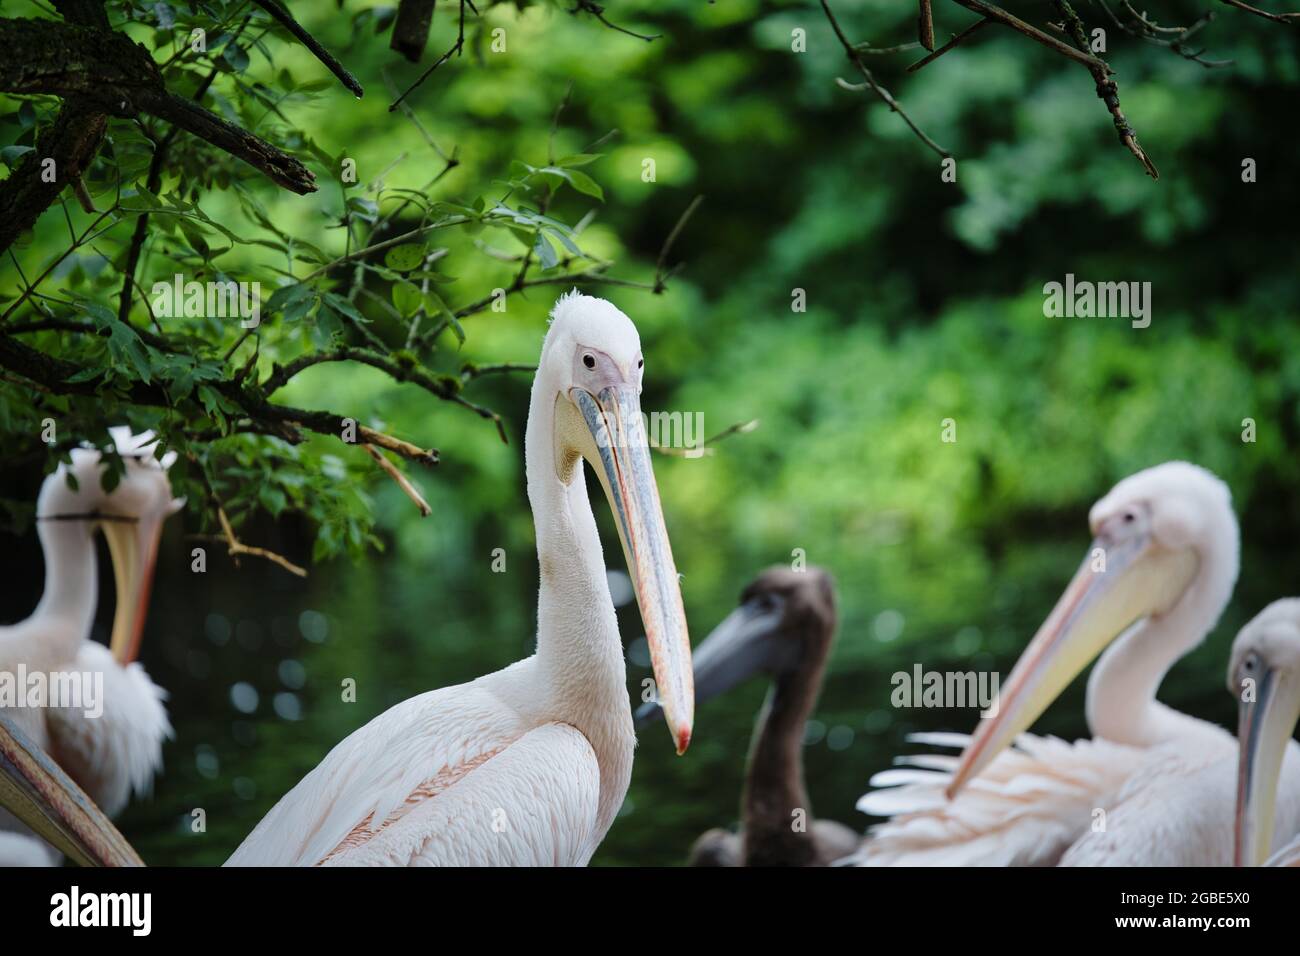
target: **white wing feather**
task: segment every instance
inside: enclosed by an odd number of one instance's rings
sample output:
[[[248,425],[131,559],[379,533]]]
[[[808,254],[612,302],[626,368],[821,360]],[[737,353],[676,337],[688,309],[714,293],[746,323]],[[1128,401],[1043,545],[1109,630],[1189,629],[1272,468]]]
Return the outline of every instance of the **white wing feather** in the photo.
[[[0,868],[19,867],[51,867],[58,866],[61,858],[59,853],[41,839],[28,831],[24,825],[6,811],[0,810]]]
[[[1298,836],[1292,842],[1270,857],[1264,866],[1273,867],[1300,867],[1300,836]]]
[[[904,767],[877,773],[869,783],[877,789],[863,796],[856,805],[863,813],[894,818],[872,828],[859,851],[843,862],[864,866],[907,865],[967,866],[1052,865],[1092,823],[1094,808],[1106,806],[1141,762],[1143,751],[1102,740],[1082,740],[1072,744],[1058,738],[1021,734],[1014,748],[1003,752],[951,802],[944,792],[959,759],[955,756],[930,754],[899,758]],[[909,741],[963,749],[970,742],[968,734],[914,734]]]
[[[357,847],[329,858],[328,866],[581,866],[587,863],[600,840],[595,832],[601,773],[588,738],[569,724],[549,723],[530,731],[445,791],[420,801],[406,814]]]
[[[1064,866],[1232,866],[1234,845],[1233,819],[1236,805],[1237,745],[1232,736],[1218,729],[1218,736],[1204,735],[1193,747],[1182,741],[1150,749],[1141,772],[1128,781],[1109,810],[1106,831],[1087,831],[1060,861]],[[1300,746],[1292,742],[1287,749],[1277,790],[1274,846],[1300,827]]]
[[[460,782],[474,779],[474,789],[499,779],[503,766],[515,766],[518,759],[537,755],[537,738],[524,736],[537,725],[508,704],[494,689],[507,685],[518,664],[470,683],[432,691],[394,706],[342,741],[265,816],[226,865],[305,865],[379,862],[395,865],[461,860],[481,834],[448,822],[454,814],[466,812]],[[568,754],[566,764],[542,769],[572,774],[589,772],[585,762]],[[538,801],[531,811],[515,808],[516,820],[556,811],[555,801]],[[439,832],[425,832],[423,841],[409,835],[420,822]],[[587,795],[585,777],[579,795],[584,808]],[[560,748],[572,752],[572,740]],[[506,807],[506,826],[513,812]]]
[[[102,675],[102,715],[87,718],[85,708],[48,708],[47,721],[51,753],[64,770],[83,788],[107,815],[114,816],[125,808],[132,794],[145,795],[151,791],[154,777],[162,764],[162,744],[174,734],[163,703],[167,692],[154,684],[138,661],[122,668],[104,645],[89,640],[83,644],[69,670]]]

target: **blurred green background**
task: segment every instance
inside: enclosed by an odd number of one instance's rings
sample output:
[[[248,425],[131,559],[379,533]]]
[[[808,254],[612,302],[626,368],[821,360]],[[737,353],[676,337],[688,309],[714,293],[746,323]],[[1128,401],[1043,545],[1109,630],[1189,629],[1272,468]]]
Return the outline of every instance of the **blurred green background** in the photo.
[[[434,199],[477,196],[515,160],[543,163],[558,104],[557,152],[574,153],[615,129],[588,171],[605,189],[604,203],[568,190],[554,207],[570,223],[596,208],[583,245],[617,262],[610,274],[648,281],[663,239],[694,195],[707,197],[671,252],[684,266],[664,294],[593,286],[635,319],[645,348],[645,409],[702,412],[707,435],[750,418],[762,423],[697,460],[657,456],[658,481],[695,641],[723,617],[753,574],[801,549],[839,582],[840,633],[805,752],[815,814],[866,827],[853,802],[916,729],[970,730],[977,712],[892,709],[890,675],[900,669],[1008,669],[1085,552],[1087,507],[1124,474],[1178,457],[1210,467],[1231,485],[1243,531],[1242,575],[1230,608],[1208,642],[1173,670],[1160,695],[1173,706],[1228,724],[1225,660],[1234,631],[1271,599],[1297,592],[1294,537],[1300,526],[1300,356],[1293,115],[1300,83],[1295,32],[1226,8],[1200,39],[1232,67],[1213,71],[1108,29],[1124,110],[1163,175],[1154,183],[1119,143],[1087,72],[1009,32],[992,29],[916,74],[903,74],[915,51],[870,61],[922,128],[958,157],[956,184],[941,182],[939,163],[878,100],[836,86],[851,70],[815,3],[630,0],[607,7],[612,21],[666,36],[647,44],[550,5],[483,7],[486,25],[506,29],[506,53],[483,46],[441,68],[408,101],[439,147],[462,160],[432,191]],[[304,373],[286,394],[298,406],[358,409],[442,450],[441,467],[411,474],[434,508],[423,521],[393,484],[363,467],[338,473],[373,502],[384,551],[316,563],[305,582],[252,558],[237,569],[215,548],[204,577],[189,573],[191,513],[171,523],[162,549],[143,661],[170,696],[175,731],[154,796],[134,802],[120,824],[150,864],[220,864],[271,806],[347,734],[404,697],[487,673],[531,653],[538,572],[521,462],[529,376],[479,380],[469,394],[506,416],[509,446],[486,421],[363,366],[337,364]],[[296,3],[295,13],[368,87],[360,102],[332,83],[279,107],[327,153],[355,158],[363,180],[420,189],[443,165],[413,124],[389,111],[383,71],[402,89],[454,39],[453,6],[440,3],[424,65],[398,60],[368,6]],[[765,688],[756,682],[700,709],[691,751],[677,759],[662,727],[643,733],[627,802],[594,864],[676,864],[702,829],[735,822],[748,736]],[[465,321],[465,346],[444,337],[445,362],[535,362],[555,289],[543,288]],[[1044,317],[1042,285],[1065,277],[1153,283],[1153,322]],[[326,248],[339,248],[340,190],[326,183],[306,198],[252,183],[277,226]],[[916,9],[908,3],[840,0],[834,7],[849,36],[883,47],[911,39]],[[6,547],[6,621],[29,614],[40,588],[39,548],[31,531]],[[467,242],[454,248],[453,304],[471,302],[513,274]],[[311,529],[288,513],[247,523],[241,536],[307,563]],[[272,64],[254,50],[246,73],[272,85],[283,68],[300,83],[328,78],[306,51],[280,43]],[[1081,678],[1036,728],[1071,737],[1085,734]],[[648,671],[636,606],[619,609],[633,694]],[[48,212],[20,261],[44,261],[66,240],[60,213]],[[237,232],[248,220],[231,192],[216,188],[201,195],[202,209]],[[941,40],[973,19],[953,4],[937,5]],[[1205,4],[1161,3],[1160,23],[1190,23]],[[7,477],[6,491],[34,496],[41,472],[30,468]],[[607,557],[622,568],[607,509],[599,507]],[[222,264],[256,269],[258,251],[238,248]],[[806,28],[808,53],[791,53],[791,29]],[[340,681],[357,680],[357,703],[340,702]],[[207,833],[191,833],[191,809],[206,810]],[[491,573],[492,549],[506,549],[507,573]],[[1245,157],[1258,162],[1258,183],[1241,182]],[[957,442],[940,442],[945,418],[956,420]],[[1244,418],[1257,422],[1257,441],[1241,441]],[[643,159],[655,159],[657,182],[642,181]],[[794,289],[805,290],[807,311],[791,311]],[[111,618],[111,588],[106,581],[101,630]],[[1041,20],[1046,5],[1009,5]]]

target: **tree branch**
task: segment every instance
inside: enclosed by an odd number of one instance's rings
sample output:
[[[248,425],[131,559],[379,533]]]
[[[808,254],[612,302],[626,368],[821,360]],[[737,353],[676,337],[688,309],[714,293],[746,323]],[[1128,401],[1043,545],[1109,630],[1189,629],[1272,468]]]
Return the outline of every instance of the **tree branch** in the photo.
[[[135,285],[135,275],[148,231],[149,213],[143,212],[137,218],[123,268],[124,281],[119,297],[118,319],[125,324],[129,315],[132,295]],[[146,178],[146,188],[156,194],[161,186],[162,172],[171,146],[179,132],[179,127],[173,125],[164,136],[155,144]],[[196,102],[201,102],[220,71],[214,65],[205,78],[201,81],[192,98]],[[233,34],[234,40],[241,36],[251,19],[251,15],[245,17]]]
[[[1110,77],[1111,70],[1107,64],[1098,59],[1097,65],[1088,67],[1096,84],[1097,95],[1103,100],[1112,116],[1113,122],[1121,142],[1141,163],[1152,179],[1159,180],[1159,172],[1137,140],[1136,132],[1129,124],[1120,106],[1117,83]],[[1067,0],[1052,0],[1064,19],[1068,33],[1081,50],[1088,49],[1087,32],[1081,19]]]
[[[590,13],[601,23],[608,28],[643,41],[650,42],[662,38],[662,34],[649,35],[641,34],[613,23],[604,16],[604,7],[593,0],[575,0],[576,4],[574,8],[570,13],[575,14],[582,12]]]
[[[1104,70],[1107,74],[1111,73],[1109,66],[1103,61],[1086,52],[1086,48],[1079,50],[1055,38],[998,7],[980,0],[953,0],[958,4],[989,19],[995,20],[1007,26],[1064,56],[1090,68]]]
[[[933,52],[935,48],[935,42],[934,25],[931,4],[931,0],[919,0],[918,37],[920,44],[927,50]]]
[[[252,0],[297,39],[324,65],[340,80],[342,84],[359,99],[365,94],[361,85],[351,73],[345,68],[304,28],[297,22],[285,7],[275,0]]]
[[[33,227],[40,215],[55,201],[65,185],[72,185],[83,208],[90,201],[81,180],[82,173],[90,168],[102,142],[107,128],[107,116],[79,96],[66,99],[53,125],[43,131],[36,143],[36,147],[0,187],[0,253],[6,251],[20,234]],[[54,0],[55,6],[67,22],[107,30],[109,22],[102,0]],[[46,158],[54,160],[55,182],[45,182],[43,162]]]
[[[949,51],[994,21],[986,18],[976,22],[952,37],[949,41],[920,60],[907,67],[907,72],[915,72]]]
[[[111,115],[130,119],[144,112],[168,121],[255,167],[281,186],[299,194],[315,191],[314,176],[302,163],[249,132],[166,90],[159,69],[147,51],[122,34],[50,21],[28,20],[0,20],[0,49],[22,49],[28,54],[22,63],[8,57],[0,62],[0,91],[19,93],[42,93],[81,98]]]
[[[1228,5],[1245,11],[1268,20],[1294,26],[1300,25],[1300,13],[1293,13],[1275,14],[1252,6],[1239,0],[1220,0]]]
[[[417,506],[422,517],[428,517],[431,513],[431,508],[420,492],[414,486],[384,455],[369,444],[364,444],[364,448],[380,467]]]
[[[888,90],[878,83],[863,61],[857,47],[847,39],[826,0],[819,0],[824,12],[837,38],[843,47],[849,60],[863,76],[865,84],[851,84],[841,79],[836,79],[840,86],[851,91],[856,91],[868,88],[892,110],[898,114],[917,137],[931,149],[944,158],[948,158],[951,154],[923,132],[905,111]]]
[[[34,150],[26,155],[7,180],[0,184],[0,253],[5,252],[22,233],[32,228],[42,213],[57,200],[64,187],[75,181],[89,168],[97,154],[107,128],[107,116],[94,105],[77,98],[69,98],[63,105],[55,121],[41,132],[36,141]],[[48,159],[53,161],[54,181],[47,182],[43,174]]]
[[[410,460],[429,466],[438,465],[439,453],[373,430],[332,412],[306,410],[271,403],[265,397],[235,381],[227,380],[210,386],[239,408],[251,427],[240,429],[275,436],[296,444],[303,440],[299,427],[352,444],[343,438],[354,425],[358,442],[377,445]],[[108,384],[103,375],[85,376],[83,366],[31,348],[7,335],[0,335],[0,367],[54,394],[96,397]],[[124,388],[116,388],[116,396],[134,405],[170,408],[175,404],[160,383],[136,381]],[[204,436],[204,440],[213,440],[221,435]]]
[[[389,112],[396,111],[406,98],[416,89],[436,70],[453,56],[462,52],[464,45],[465,12],[466,0],[459,0],[459,19],[457,40],[445,53],[426,70],[404,91],[399,95],[389,107]]]
[[[419,62],[427,45],[428,38],[435,9],[435,0],[400,0],[396,17],[392,29],[390,48],[399,53],[411,62]]]

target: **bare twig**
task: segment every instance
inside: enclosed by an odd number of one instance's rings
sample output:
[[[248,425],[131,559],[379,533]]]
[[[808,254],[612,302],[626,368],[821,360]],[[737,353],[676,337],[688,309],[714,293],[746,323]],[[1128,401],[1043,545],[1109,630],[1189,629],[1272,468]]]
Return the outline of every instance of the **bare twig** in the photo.
[[[1300,13],[1293,13],[1275,14],[1252,6],[1239,0],[1220,0],[1228,5],[1245,11],[1268,20],[1294,26],[1300,25]]]
[[[1086,45],[1081,51],[1055,38],[998,7],[980,0],[953,0],[958,4],[989,19],[995,20],[1015,30],[1066,57],[1087,66],[1091,69],[1100,69],[1109,74],[1110,68],[1106,63],[1086,52]]]
[[[307,578],[307,571],[277,553],[265,548],[247,545],[238,540],[225,513],[224,509],[218,506],[218,516],[221,523],[227,546],[227,552],[238,567],[238,555],[245,555],[257,557],[271,561],[291,573],[301,578]]]
[[[297,22],[285,7],[275,0],[252,0],[297,39],[359,99],[365,94],[362,86],[350,72],[345,68],[307,31]]]
[[[574,273],[519,279],[503,290],[507,296],[524,289],[540,286],[600,284],[640,289],[648,291],[657,291],[654,285],[606,275],[602,272],[593,269]],[[453,314],[457,320],[482,312],[488,308],[497,300],[498,296],[494,292],[456,310]],[[427,334],[421,337],[423,342],[431,341],[433,334]],[[432,332],[439,333],[443,330],[439,327]]]
[[[459,0],[459,11],[458,34],[456,42],[411,84],[389,107],[389,113],[397,110],[400,104],[436,70],[453,56],[462,53],[464,47],[465,13],[466,0]]]
[[[1118,84],[1110,77],[1111,69],[1104,62],[1097,60],[1095,66],[1090,65],[1089,69],[1095,81],[1097,94],[1106,105],[1112,117],[1114,125],[1121,142],[1139,161],[1152,179],[1159,180],[1159,172],[1138,141],[1136,132],[1128,122],[1121,108],[1118,96]],[[1067,0],[1052,0],[1062,16],[1068,33],[1080,50],[1088,50],[1087,32],[1081,19]]]
[[[704,441],[701,445],[693,448],[679,448],[664,446],[653,446],[655,450],[663,454],[676,457],[696,458],[715,454],[715,446],[720,442],[734,435],[751,432],[759,426],[760,421],[756,419],[736,423]]]
[[[222,532],[222,536],[196,535],[192,537],[205,540],[221,541],[226,544],[228,554],[237,568],[239,567],[239,555],[245,555],[257,557],[272,561],[291,573],[303,578],[307,577],[307,571],[272,550],[244,544],[238,538],[208,475],[205,464],[191,451],[187,456],[196,466],[195,470],[207,494],[215,508]]]
[[[661,34],[648,35],[641,34],[613,23],[604,16],[604,7],[592,0],[576,0],[576,5],[570,13],[575,14],[579,12],[591,13],[595,18],[605,26],[617,32],[648,42],[663,38]]]
[[[1158,24],[1137,11],[1128,0],[1120,0],[1120,7],[1128,19],[1127,23],[1121,20],[1104,0],[1097,0],[1098,4],[1116,27],[1124,32],[1154,45],[1161,46],[1182,57],[1209,69],[1233,65],[1233,60],[1208,60],[1203,57],[1205,50],[1193,51],[1186,48],[1187,40],[1216,18],[1212,10],[1186,27],[1166,27]]]
[[[686,208],[666,237],[658,256],[656,264],[655,279],[653,290],[656,294],[662,293],[666,287],[666,282],[676,270],[667,270],[667,259],[672,247],[690,219],[704,200],[704,195],[697,195]]]
[[[392,29],[390,48],[414,63],[419,61],[427,44],[430,29],[435,9],[435,0],[400,0],[396,17]]]
[[[428,517],[431,513],[431,508],[421,494],[399,469],[395,467],[384,455],[369,444],[364,444],[363,448],[376,462],[380,467],[416,505],[422,517]]]
[[[931,6],[931,0],[919,0],[918,37],[920,44],[927,50],[933,52],[935,48],[934,24]]]
[[[921,44],[917,40],[887,47],[876,47],[867,42],[857,43],[854,48],[857,52],[864,55],[886,55],[909,51],[921,48]]]
[[[869,89],[893,111],[897,113],[918,138],[930,148],[944,158],[948,158],[951,154],[923,132],[905,111],[888,90],[878,83],[870,70],[866,67],[856,46],[847,39],[826,0],[819,0],[824,12],[837,38],[843,47],[848,58],[864,78],[866,84],[854,85],[841,79],[837,80],[841,87],[851,90]]]
[[[949,41],[920,60],[907,67],[907,72],[914,72],[946,53],[994,21],[986,18],[976,22],[952,37]]]
[[[462,381],[467,383],[476,378],[488,375],[521,372],[532,372],[536,371],[537,366],[529,364],[517,363],[504,363],[480,366],[472,363],[466,363],[462,366],[461,373]]]

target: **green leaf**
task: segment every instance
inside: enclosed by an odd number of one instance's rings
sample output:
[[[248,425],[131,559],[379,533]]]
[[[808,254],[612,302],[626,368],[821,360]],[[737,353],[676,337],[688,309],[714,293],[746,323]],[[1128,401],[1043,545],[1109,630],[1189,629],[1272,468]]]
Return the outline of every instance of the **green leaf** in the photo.
[[[419,244],[412,243],[396,246],[387,250],[384,259],[385,263],[389,268],[402,272],[406,272],[416,269],[422,264],[426,254],[424,246]]]
[[[312,296],[314,292],[311,286],[300,283],[294,283],[276,289],[265,304],[264,311],[269,314],[285,308],[290,304]]]
[[[557,161],[556,165],[568,168],[584,166],[598,159],[602,154],[577,153],[563,158]]]
[[[551,177],[557,177],[568,182],[576,191],[603,201],[603,189],[587,174],[575,169],[551,166],[539,169],[535,172]]]
[[[572,255],[581,257],[585,255],[569,235],[562,231],[558,230],[548,229],[547,234],[559,241]]]
[[[227,43],[222,53],[222,57],[236,72],[242,72],[248,68],[250,61],[247,53],[242,47],[232,42]]]
[[[346,298],[335,293],[325,293],[323,298],[330,306],[356,323],[363,325],[368,324],[370,320],[356,308],[354,304]]]
[[[309,315],[318,302],[314,293],[305,297],[297,298],[286,306],[283,311],[283,318],[285,322],[297,322]]]
[[[258,497],[262,505],[272,517],[278,517],[287,505],[287,499],[283,491],[273,485],[263,484],[259,486]]]
[[[543,269],[549,269],[555,267],[559,260],[554,248],[540,229],[533,244],[533,252],[537,257]]]
[[[593,197],[603,202],[604,197],[602,188],[588,175],[575,169],[569,169],[567,177],[573,188],[579,192]]]
[[[424,300],[424,295],[418,287],[411,283],[403,281],[393,285],[392,290],[392,302],[402,316],[408,318],[416,313],[423,304]]]
[[[322,305],[317,315],[311,330],[313,343],[319,348],[323,349],[329,346],[334,336],[342,333],[343,324],[338,312],[327,305]]]
[[[22,145],[11,145],[0,149],[0,159],[4,164],[12,169],[16,167],[21,157],[27,153],[34,151],[34,147]]]

